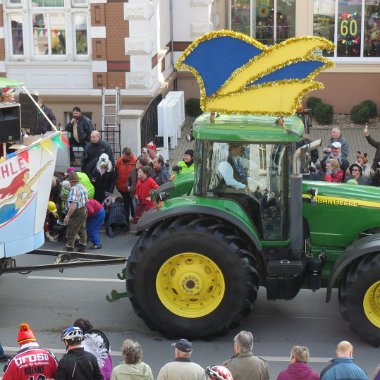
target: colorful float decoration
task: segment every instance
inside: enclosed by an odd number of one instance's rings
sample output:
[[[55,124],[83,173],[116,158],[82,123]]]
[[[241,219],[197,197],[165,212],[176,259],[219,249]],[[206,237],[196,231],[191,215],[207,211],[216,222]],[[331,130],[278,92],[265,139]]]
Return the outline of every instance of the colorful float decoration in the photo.
[[[37,136],[30,136],[14,145],[14,150],[0,157],[0,258],[15,256],[37,249],[44,244],[44,233],[43,229],[57,154],[57,149],[64,149],[68,144],[67,140],[52,123],[53,131]],[[21,83],[1,77],[0,88],[11,87],[21,87]],[[29,94],[24,87],[24,91]]]
[[[193,42],[180,57],[176,65],[177,70],[189,70],[196,78],[200,87],[201,107],[204,112],[219,112],[229,114],[286,115],[293,115],[299,107],[303,96],[310,91],[323,88],[322,83],[315,81],[314,77],[323,70],[333,66],[333,62],[313,52],[317,50],[334,50],[334,44],[326,39],[312,36],[292,38],[278,44],[269,47],[243,34],[227,30],[209,32]]]

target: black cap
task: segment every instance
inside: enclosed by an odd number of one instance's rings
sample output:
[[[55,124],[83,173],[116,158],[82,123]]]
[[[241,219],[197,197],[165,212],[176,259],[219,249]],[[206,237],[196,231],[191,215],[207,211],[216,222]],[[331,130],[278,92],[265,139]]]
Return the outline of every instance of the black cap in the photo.
[[[183,352],[188,353],[192,351],[192,343],[186,339],[181,339],[176,342],[177,343],[172,343],[171,345],[176,347],[179,351]]]

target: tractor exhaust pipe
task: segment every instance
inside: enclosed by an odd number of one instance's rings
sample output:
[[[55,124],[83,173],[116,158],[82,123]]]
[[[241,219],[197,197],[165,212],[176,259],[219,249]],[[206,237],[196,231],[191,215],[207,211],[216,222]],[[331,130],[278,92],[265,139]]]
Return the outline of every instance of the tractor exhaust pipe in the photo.
[[[321,145],[321,138],[297,149],[293,156],[293,171],[290,178],[290,234],[292,258],[295,259],[299,259],[302,255],[304,235],[303,227],[302,208],[302,189],[301,158],[305,156],[306,151],[311,150]]]

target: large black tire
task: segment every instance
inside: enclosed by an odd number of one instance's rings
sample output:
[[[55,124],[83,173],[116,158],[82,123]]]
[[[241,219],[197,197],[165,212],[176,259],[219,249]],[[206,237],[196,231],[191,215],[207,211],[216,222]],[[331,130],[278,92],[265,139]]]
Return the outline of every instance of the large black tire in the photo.
[[[145,232],[135,246],[127,263],[127,291],[132,304],[138,316],[142,318],[151,329],[158,330],[167,337],[185,337],[190,339],[226,335],[230,329],[238,326],[244,316],[249,314],[258,292],[258,275],[253,254],[248,249],[247,243],[238,235],[235,228],[222,224],[220,220],[213,217],[191,215],[165,221]]]
[[[342,315],[347,322],[350,328],[360,335],[362,339],[377,347],[380,346],[380,254],[367,256],[353,264],[349,269],[345,277],[340,286],[339,293],[340,310]]]

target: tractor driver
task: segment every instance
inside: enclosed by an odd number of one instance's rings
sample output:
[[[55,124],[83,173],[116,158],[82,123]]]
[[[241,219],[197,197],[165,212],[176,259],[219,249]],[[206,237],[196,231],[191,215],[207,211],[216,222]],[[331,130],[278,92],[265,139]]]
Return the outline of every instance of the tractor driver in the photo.
[[[248,179],[247,170],[244,164],[245,159],[242,158],[242,153],[244,146],[239,144],[233,144],[233,143],[229,145],[229,152],[227,160],[219,163],[218,167],[218,171],[221,175],[224,181],[227,186],[232,187],[236,189],[246,189],[248,185]]]

